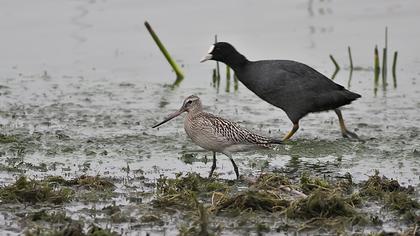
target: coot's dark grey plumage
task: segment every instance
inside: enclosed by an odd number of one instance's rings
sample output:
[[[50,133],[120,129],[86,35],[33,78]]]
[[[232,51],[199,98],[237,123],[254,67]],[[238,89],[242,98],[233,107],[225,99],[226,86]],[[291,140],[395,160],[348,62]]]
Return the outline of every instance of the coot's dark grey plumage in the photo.
[[[283,139],[287,140],[299,129],[299,120],[309,113],[330,110],[334,110],[338,116],[341,130],[343,136],[357,138],[356,134],[347,130],[339,107],[349,104],[354,100],[362,96],[347,90],[342,86],[337,84],[322,74],[307,65],[295,61],[285,60],[272,60],[250,61],[236,50],[233,46],[225,42],[220,42],[213,45],[209,50],[208,55],[201,61],[212,60],[223,62],[232,68],[240,81],[258,96],[269,103],[284,110],[293,124],[293,129]]]

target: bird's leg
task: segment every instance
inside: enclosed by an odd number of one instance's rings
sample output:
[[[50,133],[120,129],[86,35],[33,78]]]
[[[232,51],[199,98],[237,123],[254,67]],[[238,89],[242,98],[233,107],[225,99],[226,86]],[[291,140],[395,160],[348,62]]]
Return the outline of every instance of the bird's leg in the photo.
[[[292,129],[289,133],[284,136],[283,141],[285,141],[291,138],[294,134],[299,128],[299,126],[298,122],[297,122],[293,124],[293,128]]]
[[[231,161],[233,165],[234,169],[237,179],[239,179],[239,171],[237,166],[232,157],[229,157],[229,158]]]
[[[234,168],[234,169],[237,179],[239,179],[239,171],[237,166],[233,159],[231,154],[228,152],[224,152],[222,153],[229,157],[230,161],[231,161]]]
[[[209,174],[209,178],[211,178],[216,167],[216,152],[213,152],[213,162],[210,173]]]
[[[359,139],[357,134],[348,130],[345,125],[345,123],[341,112],[338,108],[334,110],[338,117],[341,130],[343,138],[352,138]]]

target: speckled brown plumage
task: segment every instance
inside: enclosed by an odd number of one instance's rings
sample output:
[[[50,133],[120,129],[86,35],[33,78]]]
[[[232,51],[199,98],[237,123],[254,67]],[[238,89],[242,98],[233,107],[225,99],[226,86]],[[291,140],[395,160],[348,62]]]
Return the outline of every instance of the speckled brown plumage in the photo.
[[[184,128],[187,134],[192,140],[195,143],[201,147],[214,153],[219,152],[224,154],[229,157],[234,167],[235,172],[238,178],[239,178],[238,168],[232,158],[232,152],[247,150],[260,147],[268,148],[273,144],[282,144],[281,140],[273,139],[256,134],[244,128],[233,122],[228,120],[203,111],[200,99],[196,95],[192,95],[185,99],[181,108],[176,112],[168,116],[168,118],[153,127],[156,127],[185,112],[189,112],[188,113],[184,121]],[[211,176],[216,166],[216,160],[214,155],[212,169],[209,176]]]

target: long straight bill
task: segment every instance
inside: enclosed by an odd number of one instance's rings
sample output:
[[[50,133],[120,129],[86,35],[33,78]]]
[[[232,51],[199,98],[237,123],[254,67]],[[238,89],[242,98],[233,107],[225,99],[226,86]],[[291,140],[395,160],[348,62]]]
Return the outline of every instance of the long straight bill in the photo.
[[[171,114],[166,118],[165,119],[165,120],[153,126],[152,128],[155,128],[167,122],[183,113],[183,110],[178,110],[180,111],[177,111]]]

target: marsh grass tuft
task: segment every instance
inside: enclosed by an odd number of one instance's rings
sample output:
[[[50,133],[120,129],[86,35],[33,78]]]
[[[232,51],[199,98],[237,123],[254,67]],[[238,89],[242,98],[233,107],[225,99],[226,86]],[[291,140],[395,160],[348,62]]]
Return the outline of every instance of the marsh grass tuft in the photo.
[[[15,136],[11,135],[1,134],[0,132],[0,144],[12,143],[17,142],[18,142],[18,140]]]
[[[25,176],[21,176],[11,185],[0,188],[0,198],[3,203],[28,203],[33,204],[37,203],[48,202],[54,204],[61,204],[70,201],[74,194],[73,190],[65,187],[55,188],[48,181],[28,180]]]
[[[100,190],[113,189],[116,187],[115,186],[111,181],[99,176],[100,175],[94,176],[92,176],[82,175],[78,177],[73,179],[67,180],[60,176],[50,176],[46,177],[45,181],[52,183],[56,183],[61,185],[68,186],[76,187],[89,190]]]
[[[216,217],[227,217],[233,219],[238,219],[238,224],[250,222],[265,224],[259,220],[261,216],[285,217],[292,226],[301,230],[316,229],[320,227],[344,230],[348,225],[375,225],[379,216],[364,212],[363,208],[367,202],[379,200],[383,206],[411,221],[417,219],[416,210],[419,206],[417,201],[412,199],[413,189],[409,187],[403,187],[397,181],[383,177],[376,173],[367,180],[359,184],[353,183],[351,175],[347,173],[340,177],[330,179],[315,177],[305,173],[298,179],[291,179],[283,175],[271,173],[261,175],[254,180],[242,180],[234,184],[216,179],[204,179],[195,174],[188,174],[184,177],[178,176],[174,179],[161,178],[158,182],[157,189],[157,202],[164,202],[167,206],[194,212],[200,211],[200,204],[210,203],[210,207],[206,208],[201,204],[202,210],[206,209],[206,215],[198,212],[198,218],[203,217],[205,228],[210,227],[209,219]],[[183,225],[180,229],[185,235],[192,232],[196,233],[200,232],[200,223],[188,226]],[[248,184],[245,190],[243,184]]]
[[[366,196],[376,200],[381,199],[385,196],[386,193],[395,192],[402,192],[413,193],[413,190],[414,191],[412,187],[407,188],[400,185],[397,180],[389,179],[387,177],[383,176],[379,176],[379,172],[375,170],[375,174],[371,176],[369,176],[368,180],[364,182],[362,182],[361,186],[360,193],[362,196]]]
[[[333,188],[332,187],[328,181],[317,177],[312,177],[307,173],[303,173],[300,179],[300,186],[304,193],[308,194],[315,190],[320,189],[326,190],[330,190]]]
[[[309,219],[317,217],[329,218],[334,217],[354,217],[357,213],[353,206],[349,203],[349,199],[345,197],[339,192],[336,191],[332,192],[328,192],[322,189],[317,189],[310,194],[307,198],[300,199],[293,202],[286,212],[288,217],[295,218],[300,218]]]
[[[47,211],[46,209],[42,209],[42,210],[29,213],[25,218],[30,221],[35,222],[41,221],[43,222],[47,222],[53,224],[57,223],[60,224],[68,223],[72,222],[72,221],[71,217],[67,216],[65,212],[59,211]]]
[[[63,228],[52,229],[37,227],[39,228],[29,230],[25,232],[26,236],[78,236],[116,236],[121,234],[119,234],[111,231],[107,229],[104,229],[100,227],[95,225],[91,225],[85,233],[85,231],[82,223],[78,222],[72,222]]]
[[[226,191],[229,187],[228,183],[223,182],[213,181],[213,179],[204,178],[195,173],[189,173],[183,178],[179,173],[175,179],[170,179],[166,177],[161,177],[157,180],[156,187],[156,191],[157,195],[155,200],[153,202],[154,206],[158,207],[177,206],[182,208],[193,209],[197,207],[196,200],[197,196],[205,196],[209,197],[215,191]]]
[[[266,211],[271,212],[284,210],[289,206],[290,202],[280,196],[274,191],[260,190],[247,190],[247,191],[236,194],[233,196],[226,196],[215,205],[215,211],[219,212],[223,210],[233,210],[233,212],[242,211]]]
[[[384,176],[379,176],[379,172],[377,170],[374,175],[370,176],[369,179],[361,184],[360,195],[368,198],[382,202],[386,208],[393,210],[402,215],[409,221],[415,221],[417,217],[416,211],[420,208],[420,203],[412,198],[414,192],[414,188],[412,186],[404,187],[399,184],[397,180],[389,179]]]
[[[74,188],[80,189],[91,190],[104,191],[108,190],[112,191],[115,187],[113,183],[99,176],[81,176],[75,179],[67,180],[60,176],[51,176],[47,177],[42,180],[31,180],[24,176],[20,176],[13,184],[0,188],[0,200],[5,203],[26,203],[33,204],[47,202],[45,203],[62,204],[69,201],[74,198],[75,194]]]

